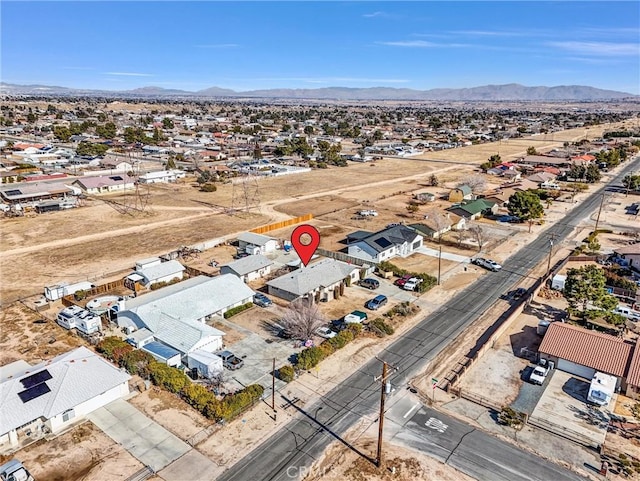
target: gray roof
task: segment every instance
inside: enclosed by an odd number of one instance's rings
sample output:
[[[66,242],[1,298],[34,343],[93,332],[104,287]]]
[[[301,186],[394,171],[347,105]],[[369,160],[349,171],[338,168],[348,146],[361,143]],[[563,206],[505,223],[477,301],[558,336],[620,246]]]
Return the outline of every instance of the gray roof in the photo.
[[[264,246],[269,241],[276,240],[270,237],[265,236],[251,232],[245,232],[238,235],[237,239],[246,243],[258,246]]]
[[[354,271],[360,268],[356,265],[352,265],[333,259],[325,259],[297,270],[268,282],[267,285],[294,294],[298,296],[302,296],[320,287],[326,287],[336,283],[344,279]]]
[[[178,274],[184,271],[185,267],[176,260],[171,260],[165,262],[135,271],[137,273],[145,277],[149,282],[169,275]]]
[[[472,190],[470,186],[466,185],[461,185],[456,188],[456,189],[461,191],[465,196],[472,194]]]
[[[226,274],[215,277],[198,276],[126,301],[125,306],[126,310],[119,312],[119,316],[127,317],[128,312],[134,313],[142,322],[146,328],[153,332],[155,338],[183,352],[187,352],[200,340],[210,336],[221,336],[225,334],[197,320],[247,300],[251,300],[254,292],[235,275]]]
[[[232,270],[240,276],[253,272],[271,265],[273,265],[273,261],[262,255],[259,254],[255,255],[251,255],[221,266],[222,267],[226,267]]]
[[[0,435],[1,435],[41,417],[49,419],[92,399],[129,380],[131,376],[117,368],[84,346],[34,366],[26,368],[9,379],[3,379],[0,385]],[[24,391],[25,387],[19,380],[45,370],[52,376],[44,382],[51,391],[25,402],[17,395]]]
[[[416,231],[404,225],[398,225],[380,231],[362,239],[354,244],[358,244],[363,243],[367,245],[377,252],[383,252],[394,245],[401,245],[406,242],[410,243],[414,241],[416,237],[420,235],[416,233]]]

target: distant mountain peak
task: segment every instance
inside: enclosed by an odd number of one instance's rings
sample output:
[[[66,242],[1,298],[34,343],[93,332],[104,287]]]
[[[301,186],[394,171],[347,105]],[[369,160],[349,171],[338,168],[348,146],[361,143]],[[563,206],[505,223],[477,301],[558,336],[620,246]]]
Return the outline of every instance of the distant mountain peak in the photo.
[[[205,98],[210,97],[284,99],[334,100],[345,101],[353,100],[444,101],[579,101],[612,100],[638,96],[627,93],[581,85],[539,86],[525,86],[517,83],[497,84],[466,88],[439,88],[427,90],[418,90],[406,88],[380,87],[359,88],[355,87],[328,87],[313,89],[267,89],[247,91],[236,91],[215,86],[194,92],[176,89],[167,89],[156,86],[147,86],[125,91],[116,91],[94,90],[41,85],[21,85],[0,83],[0,94],[9,95],[66,95],[70,96],[169,97],[173,96]]]

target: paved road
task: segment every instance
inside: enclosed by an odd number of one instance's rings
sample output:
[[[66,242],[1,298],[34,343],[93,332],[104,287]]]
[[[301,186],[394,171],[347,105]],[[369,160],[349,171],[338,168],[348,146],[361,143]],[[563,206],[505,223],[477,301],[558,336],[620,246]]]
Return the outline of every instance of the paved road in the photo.
[[[425,453],[477,479],[516,481],[581,480],[583,478],[553,463],[543,460],[536,456],[462,422],[422,405],[417,398],[404,392],[396,399],[391,399],[392,405],[386,413],[385,428],[386,437],[393,439],[394,444],[401,444]]]
[[[380,358],[398,368],[393,377],[393,383],[397,386],[403,386],[412,378],[420,373],[426,363],[432,359],[506,292],[516,287],[532,268],[547,258],[549,251],[549,234],[555,234],[556,245],[567,237],[580,223],[597,209],[600,203],[600,195],[605,189],[604,185],[546,231],[544,235],[533,239],[529,245],[514,254],[505,262],[502,270],[482,277],[400,337],[379,354]],[[366,364],[307,409],[304,415],[290,422],[260,446],[229,469],[220,479],[227,480],[290,480],[296,477],[293,473],[304,472],[304,468],[310,466],[334,438],[326,431],[340,435],[363,417],[375,418],[376,407],[379,400],[379,387],[373,378],[380,374],[381,363],[374,359]],[[626,173],[638,169],[639,157],[628,163],[612,182],[619,181]],[[483,444],[478,444],[478,456],[485,457],[496,456],[501,453],[485,452]],[[567,470],[552,479],[560,480],[576,479]],[[505,459],[517,472],[519,464],[519,459]],[[317,415],[317,422],[313,419]]]

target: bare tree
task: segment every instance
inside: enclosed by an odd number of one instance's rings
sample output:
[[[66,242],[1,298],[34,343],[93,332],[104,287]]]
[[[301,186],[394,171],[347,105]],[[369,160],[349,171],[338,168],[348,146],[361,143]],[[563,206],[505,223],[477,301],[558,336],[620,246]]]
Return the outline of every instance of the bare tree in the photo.
[[[474,193],[484,191],[486,188],[486,180],[483,176],[478,174],[475,174],[464,177],[458,186],[466,185],[470,187]]]
[[[455,236],[457,240],[458,244],[458,247],[460,247],[462,243],[463,242],[467,239],[468,231],[466,228],[455,229]]]
[[[486,236],[484,230],[480,225],[476,224],[472,224],[468,230],[472,235],[474,239],[478,245],[478,252],[481,251],[486,240]]]
[[[438,187],[440,184],[440,182],[438,178],[435,174],[431,174],[431,175],[429,178],[429,185],[434,187]]]
[[[316,305],[310,299],[298,299],[290,304],[289,308],[286,311],[281,320],[282,327],[294,338],[302,340],[310,339],[316,329],[326,323],[326,319]]]
[[[446,229],[451,226],[450,218],[438,209],[430,209],[424,217],[427,222],[436,232],[437,237],[440,243],[442,231]]]

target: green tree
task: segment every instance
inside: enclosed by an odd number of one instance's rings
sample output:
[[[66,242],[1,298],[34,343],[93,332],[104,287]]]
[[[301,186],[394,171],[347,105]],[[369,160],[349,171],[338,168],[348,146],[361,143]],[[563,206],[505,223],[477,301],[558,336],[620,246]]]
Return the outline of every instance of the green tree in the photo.
[[[29,112],[27,116],[27,121],[32,124],[36,122],[37,118],[38,118],[37,115],[32,112]]]
[[[166,170],[172,170],[177,168],[176,164],[175,159],[172,155],[168,160],[166,166]]]
[[[304,127],[304,133],[307,135],[313,135],[315,130],[314,131],[314,127],[310,125],[308,125]]]
[[[596,164],[589,164],[587,168],[586,169],[585,175],[585,179],[587,183],[595,183],[599,182],[602,176],[602,175]]]
[[[538,155],[538,153],[535,147],[533,146],[529,146],[531,147],[528,147],[526,152],[528,156],[529,155]]]
[[[544,213],[544,209],[542,204],[538,195],[533,192],[527,191],[519,191],[510,196],[508,204],[509,214],[517,217],[522,220],[528,221],[542,217]]]
[[[603,310],[610,313],[617,305],[617,299],[608,293],[605,287],[606,283],[606,278],[602,269],[595,265],[590,265],[577,268],[572,268],[567,271],[567,276],[563,293],[568,301],[571,310],[583,319],[594,315],[588,311]],[[590,304],[595,308],[597,309],[590,309]]]
[[[625,188],[629,189],[630,190],[640,190],[640,175],[629,174],[624,177],[624,178],[622,182]]]
[[[165,117],[162,122],[164,130],[165,129],[173,129],[174,127],[174,125],[173,121],[169,118]]]
[[[68,142],[72,134],[71,135],[70,129],[64,126],[55,126],[54,129],[54,136],[59,140],[63,142]]]
[[[113,122],[108,122],[103,125],[96,125],[96,134],[104,138],[109,139],[113,139],[116,135],[117,131],[116,126]]]
[[[489,158],[487,162],[481,164],[481,169],[485,171],[490,169],[500,164],[501,162],[501,158],[499,154],[494,154]]]

